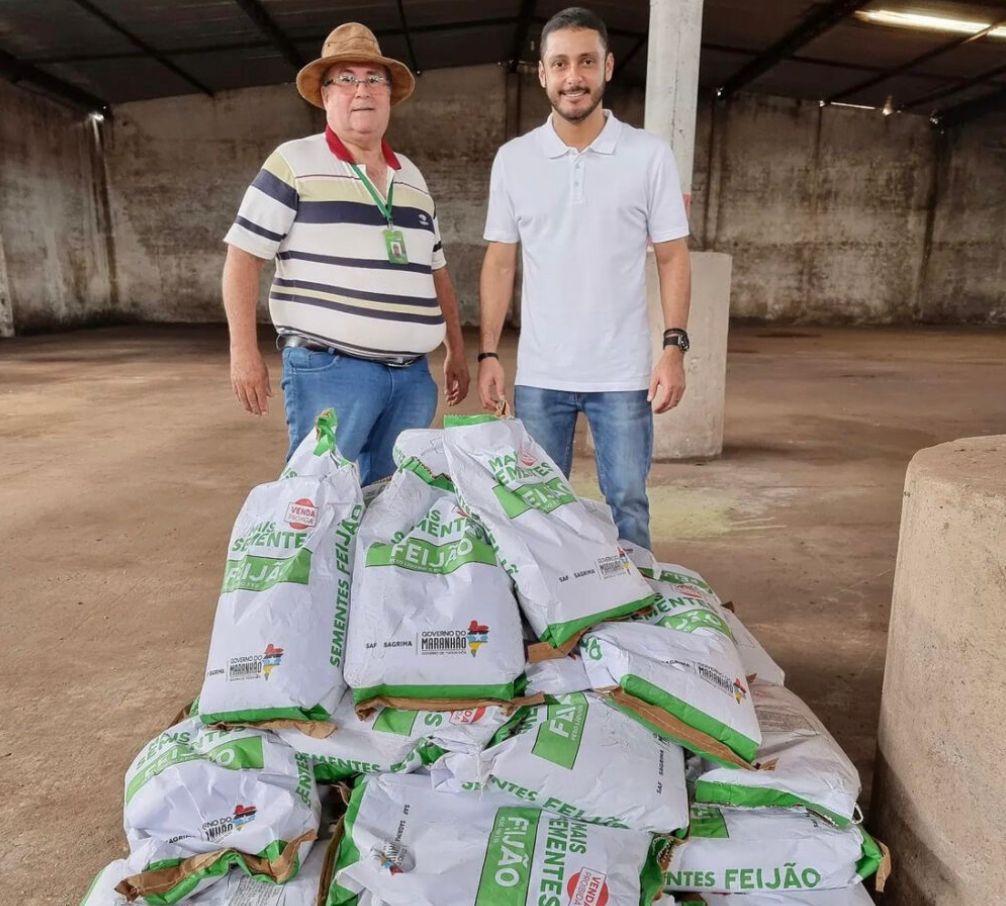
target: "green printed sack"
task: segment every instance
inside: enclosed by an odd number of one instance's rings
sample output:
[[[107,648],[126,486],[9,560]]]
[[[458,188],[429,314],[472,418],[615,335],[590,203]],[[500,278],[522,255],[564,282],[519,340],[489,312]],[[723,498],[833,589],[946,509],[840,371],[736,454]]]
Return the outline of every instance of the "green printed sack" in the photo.
[[[601,906],[644,906],[659,895],[661,882],[660,858],[668,846],[664,840],[642,832],[591,825],[529,806],[515,806],[491,793],[475,796],[446,795],[432,791],[427,777],[400,774],[369,777],[357,784],[349,805],[327,906],[353,905],[364,890],[385,906]]]
[[[152,740],[132,762],[125,778],[124,826],[131,854],[143,854],[146,863],[141,872],[123,881],[117,889],[129,898],[141,896],[152,906],[176,903],[225,878],[232,866],[266,883],[284,883],[296,875],[316,836],[320,818],[320,803],[309,759],[270,733],[251,729],[221,731],[205,728],[196,717],[181,722]]]
[[[333,718],[337,729],[324,739],[309,736],[295,729],[278,731],[278,735],[296,750],[310,756],[316,781],[326,783],[345,781],[360,773],[412,772],[433,761],[447,750],[480,751],[509,718],[502,708],[480,707],[464,711],[420,711],[380,708],[363,719],[357,717],[351,691],[345,695]]]
[[[511,583],[481,525],[460,506],[446,470],[442,431],[403,431],[395,448],[400,461],[389,487],[368,507],[360,526],[344,675],[361,710],[378,703],[421,708],[421,703],[480,703],[513,700],[525,663],[520,615]]]
[[[761,737],[745,676],[732,640],[718,632],[687,632],[641,622],[604,623],[585,635],[580,644],[584,666],[595,690],[612,690],[612,699],[650,729],[718,763],[745,766],[755,758]]]
[[[575,652],[567,656],[558,658],[551,658],[532,664],[527,665],[525,673],[527,684],[526,694],[531,695],[541,694],[550,695],[561,695],[589,690],[591,686],[583,662],[578,653]]]
[[[861,781],[854,766],[828,731],[807,705],[791,692],[780,686],[757,682],[751,685],[752,698],[762,734],[762,742],[756,755],[759,771],[744,771],[708,764],[696,781],[694,797],[698,802],[748,808],[803,806],[842,827],[853,822]]]
[[[814,890],[794,891],[782,893],[764,892],[740,894],[686,894],[677,898],[677,903],[689,906],[874,906],[874,902],[863,884],[857,884],[851,887],[831,890]]]
[[[278,721],[328,721],[346,688],[342,673],[356,532],[364,507],[355,465],[326,454],[322,457],[330,466],[325,474],[300,474],[256,487],[249,495],[235,523],[230,542],[226,569],[213,627],[206,671],[200,697],[200,712],[205,723],[266,723]]]
[[[486,790],[510,796],[514,804],[528,804],[588,823],[669,834],[688,825],[688,797],[685,785],[683,752],[679,747],[662,739],[594,694],[575,693],[546,699],[546,704],[523,708],[497,734],[490,747],[480,754],[447,753],[430,769],[434,788],[447,794]]]
[[[705,891],[736,894],[757,892],[790,893],[853,887],[874,874],[883,866],[886,875],[886,857],[877,843],[858,825],[839,829],[801,809],[731,809],[699,804],[693,804],[689,835],[685,842],[675,848],[665,878],[667,891]]]
[[[501,561],[514,579],[523,613],[540,640],[555,648],[573,642],[587,627],[636,612],[652,603],[655,596],[625,552],[619,547],[614,522],[580,500],[556,465],[516,419],[480,416],[446,418],[445,447],[451,475],[464,504],[485,524],[497,546]]]
[[[327,857],[327,847],[319,842],[311,850],[297,874],[284,884],[269,883],[239,871],[229,872],[223,879],[185,900],[191,906],[316,906]],[[134,860],[114,861],[98,874],[80,906],[125,906],[129,901],[115,890],[115,886],[123,879],[139,871]]]
[[[664,601],[657,605],[650,621],[682,629],[690,624],[695,628],[703,627],[726,634],[735,642],[746,677],[756,676],[763,682],[784,685],[785,674],[735,614],[724,606],[712,588],[699,573],[676,564],[659,564],[653,573],[643,567],[641,571],[655,590],[663,596]]]

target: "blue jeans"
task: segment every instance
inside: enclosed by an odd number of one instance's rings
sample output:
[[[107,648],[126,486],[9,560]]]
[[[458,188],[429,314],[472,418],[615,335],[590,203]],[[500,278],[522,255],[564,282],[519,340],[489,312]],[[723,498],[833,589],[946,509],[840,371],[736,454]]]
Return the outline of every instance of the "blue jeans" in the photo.
[[[287,460],[299,443],[313,428],[316,417],[327,408],[333,408],[338,418],[337,445],[345,458],[358,462],[362,484],[368,484],[392,474],[395,468],[392,456],[394,445],[400,432],[407,429],[429,427],[437,409],[437,387],[430,373],[426,356],[406,367],[395,367],[325,351],[315,351],[300,347],[287,347],[282,350],[283,373],[281,385],[284,392],[286,417],[290,443]]]
[[[515,387],[515,410],[528,432],[548,454],[568,478],[571,468],[576,417],[578,412],[585,413],[594,441],[599,486],[611,510],[621,538],[650,550],[649,505],[646,490],[646,481],[652,459],[653,425],[651,406],[646,399],[647,391],[570,392],[519,385]]]

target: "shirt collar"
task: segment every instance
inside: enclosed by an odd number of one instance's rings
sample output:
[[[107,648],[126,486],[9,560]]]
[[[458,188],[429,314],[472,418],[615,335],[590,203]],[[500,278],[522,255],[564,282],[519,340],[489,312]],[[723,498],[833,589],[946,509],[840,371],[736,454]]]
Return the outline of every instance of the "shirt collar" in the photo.
[[[326,126],[325,137],[329,148],[336,158],[348,163],[357,163],[349,150],[337,135],[333,131],[330,126]],[[387,165],[395,170],[401,170],[401,164],[388,142],[382,139],[382,152]]]
[[[604,154],[613,154],[621,128],[621,124],[611,111],[605,110],[605,124],[600,133],[584,151],[591,150]],[[540,131],[542,148],[547,157],[556,158],[575,150],[563,142],[556,132],[553,125],[553,118],[554,114],[550,114]]]

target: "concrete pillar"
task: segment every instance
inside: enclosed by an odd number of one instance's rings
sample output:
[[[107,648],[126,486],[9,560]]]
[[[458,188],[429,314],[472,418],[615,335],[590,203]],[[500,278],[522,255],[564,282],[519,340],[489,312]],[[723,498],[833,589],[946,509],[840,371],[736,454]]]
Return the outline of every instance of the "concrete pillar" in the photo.
[[[692,253],[693,281],[692,309],[688,327],[694,350],[686,356],[688,387],[684,401],[674,411],[655,419],[654,459],[705,458],[720,455],[722,448],[725,375],[730,293],[730,257],[708,253]],[[651,0],[645,111],[645,128],[671,143],[679,171],[686,208],[690,210],[701,37],[702,0]],[[647,290],[654,358],[661,354],[664,324],[652,251],[647,260]]]
[[[0,233],[0,337],[14,337],[13,306],[7,272],[2,233]]]
[[[878,739],[878,752],[870,826],[892,849],[895,871],[884,894],[884,906],[940,906],[951,903],[1000,903],[1006,889],[1006,837],[1002,828],[1006,807],[1006,785],[1002,756],[1006,736],[1002,714],[1006,693],[1006,435],[963,439],[920,451],[911,462],[906,481]]]
[[[670,143],[677,163],[686,205],[690,204],[693,169],[699,78],[699,65],[703,0],[651,0],[648,39],[648,54],[645,105],[645,129],[663,137]]]

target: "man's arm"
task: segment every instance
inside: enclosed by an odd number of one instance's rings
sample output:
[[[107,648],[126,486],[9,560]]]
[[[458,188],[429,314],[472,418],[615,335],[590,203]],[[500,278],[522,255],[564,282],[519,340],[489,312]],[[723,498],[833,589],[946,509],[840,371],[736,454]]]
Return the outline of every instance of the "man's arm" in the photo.
[[[256,415],[266,414],[268,407],[267,400],[272,394],[267,367],[257,346],[257,305],[261,272],[267,261],[229,244],[222,278],[222,294],[230,335],[230,376],[235,395],[247,411]]]
[[[445,378],[445,396],[450,407],[463,401],[467,395],[470,379],[469,371],[465,356],[464,341],[460,320],[459,306],[455,290],[446,265],[433,271],[435,291],[446,325],[444,374]]]
[[[480,352],[497,352],[504,323],[512,299],[517,257],[517,243],[488,242],[480,276]],[[478,374],[479,393],[484,407],[493,412],[504,397],[504,371],[500,359],[489,357],[479,363]]]
[[[687,327],[690,304],[690,261],[686,237],[653,244],[659,280],[659,286],[665,329]],[[686,387],[684,364],[684,354],[677,346],[670,346],[664,349],[653,370],[647,400],[652,401],[654,412],[660,414],[674,408],[683,397]]]

